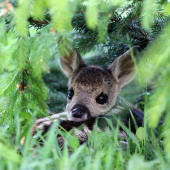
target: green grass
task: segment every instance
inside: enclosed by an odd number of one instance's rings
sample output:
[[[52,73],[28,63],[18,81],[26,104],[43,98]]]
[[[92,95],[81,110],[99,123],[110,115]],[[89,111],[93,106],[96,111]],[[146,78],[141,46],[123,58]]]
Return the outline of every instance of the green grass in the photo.
[[[161,132],[156,137],[154,131],[145,127],[147,134],[145,134],[145,138],[141,140],[136,136],[131,133],[130,130],[126,129],[125,130],[128,134],[128,145],[120,146],[120,141],[124,141],[125,139],[118,138],[118,127],[114,129],[112,127],[109,131],[108,129],[104,132],[97,132],[96,128],[94,129],[92,137],[89,136],[89,140],[87,142],[80,146],[74,135],[65,134],[65,144],[63,147],[59,147],[56,136],[58,132],[55,124],[51,128],[47,135],[46,139],[42,137],[39,132],[33,139],[30,134],[30,129],[33,123],[33,120],[29,126],[25,127],[24,132],[26,136],[26,140],[24,146],[20,145],[21,132],[20,129],[23,129],[19,116],[16,114],[11,120],[8,113],[1,113],[0,142],[0,170],[6,170],[4,169],[13,170],[31,170],[35,169],[48,170],[46,169],[54,170],[58,169],[65,170],[80,170],[78,169],[89,170],[91,169],[96,170],[110,170],[114,169],[119,170],[153,170],[165,170],[170,168],[170,164],[163,149],[162,143]],[[44,141],[44,145],[42,147],[37,140],[38,136]]]

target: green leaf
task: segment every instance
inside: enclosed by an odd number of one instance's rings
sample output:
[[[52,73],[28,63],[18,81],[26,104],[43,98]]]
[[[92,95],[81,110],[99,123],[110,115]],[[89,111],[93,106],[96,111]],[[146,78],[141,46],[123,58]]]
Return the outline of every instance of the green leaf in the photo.
[[[69,142],[70,146],[75,150],[80,146],[79,141],[77,137],[72,136]]]
[[[87,6],[86,17],[87,23],[89,27],[89,28],[94,29],[95,29],[95,28],[98,24],[98,10],[99,12],[98,5],[98,1],[94,0],[89,0]]]
[[[63,33],[67,31],[70,31],[72,28],[71,20],[72,20],[74,10],[74,6],[73,6],[74,1],[72,2],[71,2],[68,0],[51,0],[49,1],[47,0],[47,2],[49,5],[52,17],[53,28],[59,32],[59,33]]]
[[[133,155],[135,156],[132,156],[128,163],[127,170],[151,170],[155,165],[156,164],[160,162],[158,160],[154,160],[149,162],[145,162],[143,157],[137,155]]]
[[[44,0],[36,0],[33,5],[32,11],[31,15],[36,19],[41,20],[43,20],[45,15],[45,11],[47,7],[46,6],[46,1]]]
[[[154,21],[154,17],[153,17],[156,12],[155,12],[156,10],[155,5],[153,1],[154,0],[144,0],[143,4],[142,13],[143,17],[142,22],[143,26],[148,30],[150,29],[151,25]]]
[[[170,15],[170,2],[168,0],[165,7],[165,11],[167,15]]]
[[[120,121],[114,114],[112,114],[115,120],[117,121],[118,125],[120,125],[121,128],[122,126],[122,128],[132,140],[136,145],[139,150],[140,150],[140,146],[138,141],[134,134]]]
[[[126,2],[126,0],[111,0],[111,4],[115,6],[119,6],[125,4]]]
[[[20,163],[21,159],[19,155],[17,154],[15,150],[11,149],[5,145],[1,143],[0,144],[0,157],[1,157],[9,161],[11,161],[15,163]]]
[[[108,18],[109,20],[108,16],[103,16],[105,17],[101,17],[101,18],[98,25],[98,42],[100,43],[104,41],[107,36],[108,26],[108,20],[109,22]]]
[[[28,19],[27,21],[29,14],[29,12],[30,4],[32,0],[19,0],[17,9],[16,10],[16,26],[18,31],[21,37],[22,35],[23,37],[27,35],[28,33]]]
[[[103,146],[107,146],[106,145],[113,142],[111,136],[111,131],[109,135],[109,130],[108,132],[104,131],[106,132],[98,132],[98,136],[97,141],[100,141]]]
[[[30,113],[28,112],[22,112],[20,115],[21,121],[27,120],[25,121],[27,121],[23,127],[22,128],[23,130],[28,126],[32,119],[32,117]]]
[[[145,129],[143,127],[139,127],[136,132],[137,137],[141,140],[143,140],[145,137]]]
[[[28,41],[24,38],[20,38],[19,43],[18,49],[17,52],[17,57],[19,68],[22,72],[24,69],[25,69],[27,57],[28,57]]]
[[[164,138],[164,142],[163,140],[164,144],[165,150],[170,161],[170,124],[169,119],[170,121],[170,116],[169,111],[167,115],[166,113],[165,119],[164,132],[163,134]]]
[[[170,48],[168,48],[170,43],[170,37],[169,32],[170,28],[170,24],[167,24],[165,28],[164,28],[160,37],[156,40],[154,44],[147,49],[143,57],[143,61],[142,61],[138,71],[141,82],[146,83],[151,82],[155,82],[157,89],[153,90],[152,93],[149,98],[149,102],[147,103],[145,113],[148,117],[150,121],[149,122],[149,126],[151,127],[155,127],[158,123],[159,120],[166,109],[167,108],[170,101],[170,81],[169,77],[170,73]]]

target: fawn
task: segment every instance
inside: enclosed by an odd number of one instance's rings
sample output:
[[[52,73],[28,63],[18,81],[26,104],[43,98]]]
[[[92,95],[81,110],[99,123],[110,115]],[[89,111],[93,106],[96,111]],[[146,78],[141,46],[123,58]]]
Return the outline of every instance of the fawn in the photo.
[[[49,128],[53,123],[53,121],[61,120],[60,125],[68,131],[81,125],[86,126],[76,134],[80,144],[84,142],[88,139],[87,128],[88,132],[92,131],[95,122],[98,117],[98,126],[102,127],[104,123],[102,117],[106,117],[112,120],[113,124],[115,122],[112,113],[119,117],[120,116],[121,121],[128,127],[130,122],[132,132],[135,133],[136,129],[132,118],[130,112],[131,112],[138,126],[142,126],[144,116],[143,112],[132,106],[128,104],[125,108],[119,107],[118,109],[114,109],[115,104],[117,100],[118,95],[122,87],[131,81],[135,77],[136,73],[134,63],[131,54],[135,56],[140,50],[140,46],[135,46],[130,50],[129,50],[122,55],[116,58],[110,66],[106,69],[93,65],[89,66],[83,61],[82,57],[71,48],[67,49],[69,55],[65,55],[60,58],[60,62],[61,68],[65,74],[68,78],[68,94],[67,101],[66,112],[61,113],[50,116],[50,119],[46,117],[37,120],[31,131],[32,135],[37,134],[37,129],[42,130],[42,135],[48,132]],[[62,137],[58,135],[57,138],[60,145],[63,145],[64,141]]]

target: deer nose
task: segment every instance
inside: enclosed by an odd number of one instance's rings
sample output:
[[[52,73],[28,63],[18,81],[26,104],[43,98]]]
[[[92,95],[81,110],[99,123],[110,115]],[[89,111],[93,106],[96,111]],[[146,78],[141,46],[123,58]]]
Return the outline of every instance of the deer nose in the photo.
[[[74,108],[72,111],[72,116],[76,118],[81,118],[84,114],[85,113],[82,109],[78,108]]]

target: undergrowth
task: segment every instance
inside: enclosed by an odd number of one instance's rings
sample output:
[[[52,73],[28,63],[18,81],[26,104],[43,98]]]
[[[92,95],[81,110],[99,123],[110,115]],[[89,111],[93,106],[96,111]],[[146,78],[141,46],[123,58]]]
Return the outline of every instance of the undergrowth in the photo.
[[[80,145],[76,137],[70,133],[64,133],[65,145],[61,147],[58,144],[56,136],[60,133],[57,129],[57,125],[55,122],[45,138],[39,132],[32,138],[30,134],[30,129],[34,121],[32,121],[28,126],[22,127],[21,122],[17,114],[14,117],[14,122],[9,122],[7,123],[8,117],[3,117],[3,122],[1,119],[0,140],[0,169],[25,170],[42,169],[40,170],[55,169],[63,170],[80,169],[88,170],[91,169],[104,169],[108,170],[112,169],[123,170],[137,170],[135,169],[144,170],[142,169],[149,170],[165,170],[170,167],[170,163],[165,154],[162,144],[162,133],[159,133],[156,137],[154,130],[144,127],[146,133],[143,138],[139,131],[137,136],[131,133],[129,129],[124,129],[128,135],[128,138],[122,138],[118,137],[119,127],[115,128],[111,127],[104,132],[98,132],[96,127],[93,132],[86,143]],[[21,127],[26,137],[24,147],[20,143],[21,137],[20,132]],[[11,125],[11,132],[9,132],[7,124]],[[124,128],[121,122],[119,125]],[[36,139],[40,138],[41,142]],[[14,128],[17,133],[14,133]]]

